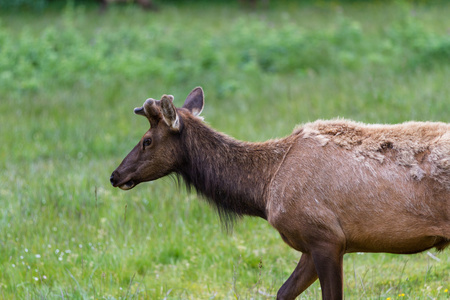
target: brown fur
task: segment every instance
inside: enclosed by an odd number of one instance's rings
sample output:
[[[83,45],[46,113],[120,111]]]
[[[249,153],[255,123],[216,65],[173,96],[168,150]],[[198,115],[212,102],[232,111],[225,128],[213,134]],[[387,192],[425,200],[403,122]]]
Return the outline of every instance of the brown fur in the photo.
[[[260,143],[241,142],[214,130],[205,124],[198,116],[203,107],[203,91],[198,87],[187,98],[183,108],[176,108],[166,95],[159,101],[148,99],[135,113],[148,117],[151,127],[111,176],[111,183],[123,189],[130,189],[141,182],[154,180],[169,174],[175,174],[183,178],[187,186],[195,189],[217,208],[222,219],[229,222],[235,216],[249,215],[262,217],[278,230],[286,243],[303,254],[297,267],[278,293],[277,299],[294,299],[318,278],[322,288],[322,299],[343,299],[343,277],[342,272],[343,254],[351,252],[417,253],[434,247],[441,251],[450,244],[450,124],[412,122],[396,125],[368,125],[344,120],[318,121],[299,127],[289,137]]]
[[[306,124],[298,130],[303,130],[305,136],[318,140],[324,146],[330,142],[353,152],[354,158],[362,161],[366,158],[371,158],[383,163],[387,157],[393,158],[396,164],[410,167],[410,174],[413,179],[420,180],[427,176],[432,178],[442,183],[444,188],[450,189],[450,125],[445,123],[421,122],[409,122],[393,125],[367,125],[346,120],[321,121]]]

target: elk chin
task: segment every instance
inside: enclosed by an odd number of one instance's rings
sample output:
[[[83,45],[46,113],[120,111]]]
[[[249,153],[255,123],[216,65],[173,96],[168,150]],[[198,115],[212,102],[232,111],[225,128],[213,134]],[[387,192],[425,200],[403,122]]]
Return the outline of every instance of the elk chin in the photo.
[[[136,185],[136,183],[134,181],[130,180],[128,181],[123,184],[119,186],[118,187],[123,190],[129,190],[135,187]]]

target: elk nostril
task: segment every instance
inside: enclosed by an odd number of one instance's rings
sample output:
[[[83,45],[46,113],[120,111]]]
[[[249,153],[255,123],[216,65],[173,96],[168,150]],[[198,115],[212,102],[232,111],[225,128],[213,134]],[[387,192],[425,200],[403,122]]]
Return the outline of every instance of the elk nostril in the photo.
[[[114,171],[111,175],[110,180],[111,184],[114,185],[115,180],[114,175]]]

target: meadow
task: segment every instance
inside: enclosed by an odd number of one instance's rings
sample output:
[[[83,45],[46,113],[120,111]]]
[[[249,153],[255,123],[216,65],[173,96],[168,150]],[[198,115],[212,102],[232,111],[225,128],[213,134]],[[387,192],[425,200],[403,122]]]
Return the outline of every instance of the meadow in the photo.
[[[214,210],[194,194],[189,194],[171,177],[140,185],[128,193],[111,187],[108,177],[149,127],[147,119],[133,115],[133,108],[141,105],[148,96],[158,99],[163,94],[173,94],[178,107],[192,88],[203,86],[206,103],[202,114],[209,126],[242,140],[259,141],[288,135],[296,125],[314,120],[341,117],[369,123],[395,123],[409,120],[450,122],[450,2],[446,1],[272,1],[267,8],[246,9],[233,2],[162,1],[157,13],[144,12],[134,5],[115,6],[100,15],[95,4],[53,4],[34,10],[6,9],[0,13],[0,299],[272,299],[297,264],[300,254],[284,244],[276,231],[262,219],[244,218],[236,223],[231,234],[224,230]],[[413,255],[347,253],[344,259],[344,286],[346,299],[450,299],[450,253],[448,249],[440,253],[433,250]],[[316,281],[299,299],[320,299],[320,285]]]

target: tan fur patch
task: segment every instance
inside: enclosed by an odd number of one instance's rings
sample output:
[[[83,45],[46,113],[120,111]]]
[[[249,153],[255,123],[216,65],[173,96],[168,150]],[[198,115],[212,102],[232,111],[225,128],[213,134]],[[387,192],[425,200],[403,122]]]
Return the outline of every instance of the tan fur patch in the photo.
[[[348,120],[338,119],[327,121],[319,120],[305,125],[296,129],[295,132],[303,131],[303,138],[311,138],[317,140],[321,146],[333,143],[348,150],[353,151],[355,159],[361,161],[367,158],[373,159],[383,164],[387,157],[391,157],[399,165],[410,167],[410,176],[415,180],[419,180],[428,175],[440,182],[448,189],[450,189],[450,124],[437,122],[408,122],[400,124],[390,125],[372,124],[368,125]]]

